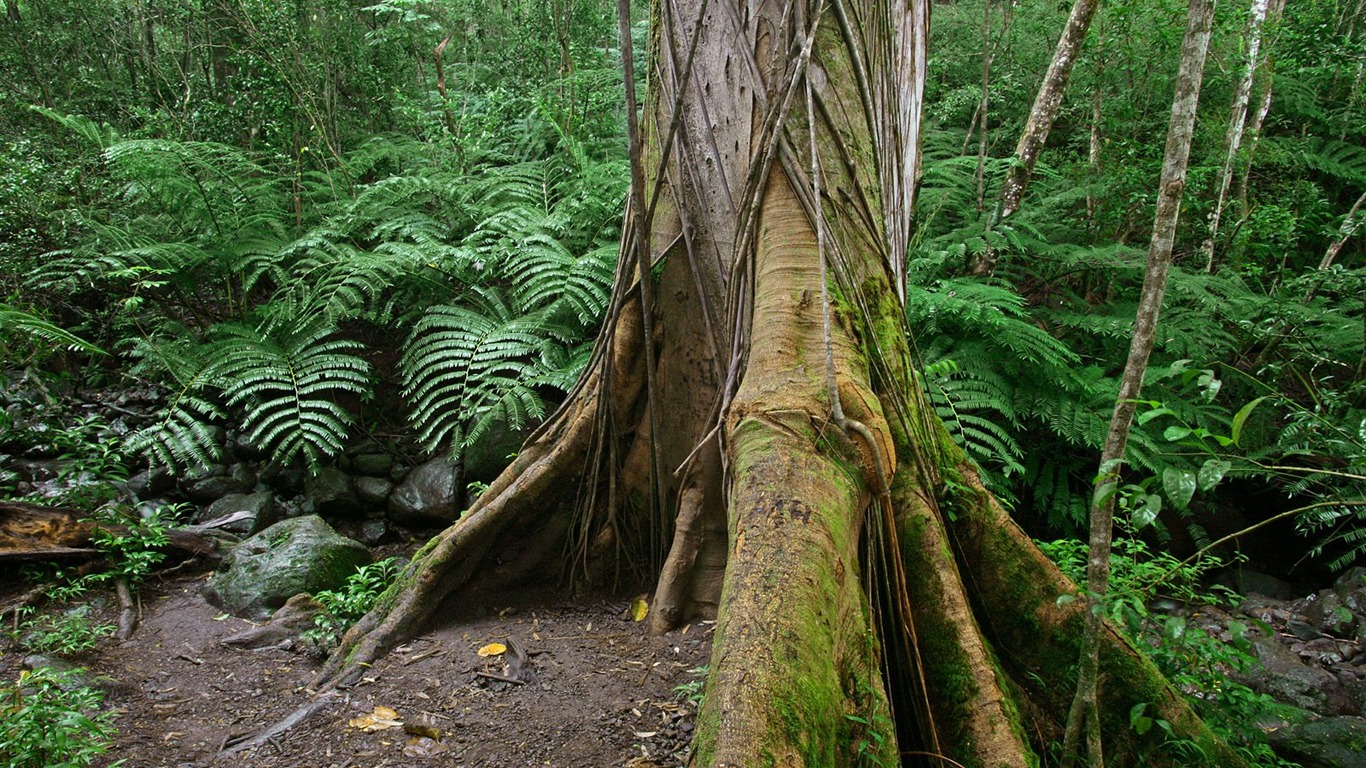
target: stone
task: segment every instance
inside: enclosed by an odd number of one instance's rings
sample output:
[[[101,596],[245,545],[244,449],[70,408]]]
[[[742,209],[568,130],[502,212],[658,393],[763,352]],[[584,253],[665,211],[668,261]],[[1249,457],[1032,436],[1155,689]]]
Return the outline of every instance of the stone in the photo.
[[[388,454],[378,453],[361,453],[350,458],[351,470],[354,474],[375,477],[387,477],[394,464],[393,457]]]
[[[507,467],[511,460],[521,449],[527,434],[521,431],[512,430],[505,425],[498,425],[487,430],[474,444],[467,447],[462,454],[464,475],[467,482],[477,482],[490,483]]]
[[[354,487],[357,495],[361,501],[380,506],[384,505],[394,488],[394,483],[380,477],[359,476],[354,478]]]
[[[159,469],[147,469],[132,476],[126,481],[125,486],[128,492],[135,500],[144,501],[165,494],[175,487],[175,480],[169,472]]]
[[[258,621],[265,619],[294,595],[339,588],[358,567],[371,561],[369,550],[359,542],[342,537],[315,514],[276,523],[242,542],[229,553],[205,585],[203,592],[209,602],[236,616]]]
[[[1366,567],[1359,566],[1350,569],[1342,574],[1335,582],[1332,588],[1335,594],[1340,598],[1343,605],[1350,610],[1360,616],[1366,615]]]
[[[323,467],[307,477],[304,482],[304,494],[307,501],[312,502],[314,511],[322,515],[342,517],[356,517],[364,515],[365,509],[354,491],[350,477],[339,469],[331,467]]]
[[[1305,664],[1297,653],[1286,647],[1277,638],[1260,636],[1251,638],[1253,652],[1261,662],[1262,667],[1233,675],[1253,689],[1270,695],[1278,701],[1315,712],[1322,712],[1328,705],[1329,699],[1337,696],[1340,685],[1336,676],[1319,667]]]
[[[1366,768],[1366,720],[1360,717],[1325,717],[1276,729],[1268,733],[1268,740],[1274,751],[1283,758],[1299,763],[1304,768]]]
[[[293,496],[303,492],[307,474],[304,470],[287,467],[271,462],[262,467],[258,476],[259,482],[275,490],[282,496]]]
[[[1245,596],[1258,595],[1284,600],[1290,600],[1302,594],[1289,583],[1281,579],[1249,569],[1239,569],[1233,586],[1238,593]]]
[[[1325,589],[1319,591],[1314,598],[1306,603],[1302,609],[1302,613],[1313,627],[1326,634],[1338,637],[1350,637],[1356,625],[1356,616],[1344,604],[1339,594],[1333,590]]]
[[[418,466],[411,471],[389,496],[388,505],[391,520],[399,524],[416,527],[432,527],[445,526],[459,518],[461,512],[460,495],[457,488],[458,476],[456,465],[444,458],[437,458]]]
[[[251,516],[220,527],[224,530],[242,535],[251,535],[277,522],[283,517],[278,508],[272,493],[267,491],[250,494],[230,494],[205,507],[195,522],[203,524],[240,512],[247,512]]]
[[[247,493],[251,488],[240,479],[229,475],[227,468],[219,465],[200,472],[189,473],[181,479],[181,490],[192,500],[203,503],[211,502],[232,493]]]

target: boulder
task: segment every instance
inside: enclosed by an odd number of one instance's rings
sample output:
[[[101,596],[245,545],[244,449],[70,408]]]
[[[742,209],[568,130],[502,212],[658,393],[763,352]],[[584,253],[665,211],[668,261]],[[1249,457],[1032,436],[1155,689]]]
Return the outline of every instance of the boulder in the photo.
[[[181,478],[181,489],[192,500],[203,503],[211,502],[233,493],[245,494],[251,489],[243,479],[231,476],[225,466],[217,465],[207,469],[190,473]]]
[[[209,602],[236,616],[253,620],[264,620],[294,595],[339,588],[358,567],[371,561],[369,550],[358,542],[340,536],[319,517],[310,515],[279,522],[242,542],[230,552],[204,587],[204,595]]]
[[[1258,636],[1251,639],[1253,651],[1262,664],[1262,668],[1233,675],[1255,690],[1268,694],[1277,700],[1310,711],[1321,712],[1328,706],[1329,700],[1338,696],[1340,685],[1336,676],[1319,667],[1305,664],[1297,653],[1284,645],[1275,637]]]
[[[1335,590],[1325,589],[1320,591],[1311,599],[1307,600],[1301,611],[1310,625],[1323,634],[1338,637],[1351,637],[1358,618],[1344,604],[1341,596]]]
[[[387,477],[394,464],[393,456],[383,453],[361,453],[350,458],[350,467],[353,474],[375,477]]]
[[[196,520],[197,523],[203,524],[226,517],[238,512],[246,512],[249,516],[220,527],[224,530],[246,536],[259,531],[279,521],[283,516],[279,511],[272,493],[267,491],[250,494],[230,494],[205,507]]]
[[[356,517],[365,515],[365,507],[355,493],[350,477],[340,469],[325,466],[304,480],[304,493],[307,502],[311,502],[313,510],[322,515],[342,517]]]
[[[391,519],[398,524],[415,527],[432,527],[445,526],[458,519],[462,510],[461,497],[457,490],[458,474],[456,465],[444,458],[436,458],[414,468],[390,494],[388,504]]]
[[[378,506],[383,507],[394,488],[394,483],[380,477],[359,476],[354,479],[354,487],[357,495],[361,501]]]
[[[1274,729],[1268,733],[1268,740],[1275,752],[1283,758],[1299,763],[1304,768],[1366,768],[1366,721],[1359,717],[1327,717]]]

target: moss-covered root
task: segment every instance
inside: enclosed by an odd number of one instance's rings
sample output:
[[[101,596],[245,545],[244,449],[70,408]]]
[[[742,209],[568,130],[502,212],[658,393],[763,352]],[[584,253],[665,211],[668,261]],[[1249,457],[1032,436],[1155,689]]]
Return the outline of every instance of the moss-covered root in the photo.
[[[817,450],[815,430],[806,412],[787,411],[746,418],[733,431],[731,550],[708,682],[694,745],[693,765],[756,768],[763,766],[820,767],[856,764],[860,752],[884,765],[898,764],[892,725],[878,673],[877,655],[858,575],[861,480]]]
[[[980,766],[1025,768],[1039,763],[1028,747],[1018,711],[1006,694],[1006,679],[989,649],[976,622],[939,516],[926,502],[911,470],[901,470],[892,489],[899,548],[906,567],[907,591],[916,633],[917,649],[929,698],[934,708],[933,723],[938,741],[935,750],[970,768]]]
[[[1036,716],[1030,731],[1048,740],[1057,739],[1075,687],[1075,673],[1084,616],[1080,600],[1058,605],[1059,595],[1077,595],[1077,587],[1051,563],[980,484],[975,471],[965,464],[958,467],[969,490],[950,529],[960,550],[960,566],[978,604],[987,631],[1014,683],[1024,689]],[[1107,764],[1115,766],[1220,766],[1224,768],[1246,765],[1236,752],[1212,734],[1177,690],[1112,627],[1102,636],[1100,706]],[[1129,712],[1139,704],[1147,704],[1147,715],[1170,724],[1170,731],[1155,727],[1140,736],[1129,724]]]

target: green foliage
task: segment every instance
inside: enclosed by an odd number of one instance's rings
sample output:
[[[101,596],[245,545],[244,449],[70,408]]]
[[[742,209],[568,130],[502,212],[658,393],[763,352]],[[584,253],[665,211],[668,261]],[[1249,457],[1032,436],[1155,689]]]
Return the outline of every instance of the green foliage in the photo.
[[[1224,587],[1205,588],[1201,578],[1224,564],[1216,558],[1202,558],[1187,564],[1167,552],[1153,550],[1139,538],[1116,537],[1111,554],[1111,593],[1105,598],[1104,609],[1117,626],[1123,627],[1136,644],[1177,688],[1185,692],[1201,717],[1255,765],[1276,766],[1285,765],[1272,753],[1256,723],[1268,718],[1294,715],[1290,709],[1230,678],[1232,672],[1244,673],[1259,665],[1248,638],[1249,625],[1235,620],[1228,625],[1229,641],[1214,636],[1181,613],[1152,612],[1148,607],[1163,602],[1167,607],[1183,605],[1198,611],[1199,606],[1235,604],[1240,598]],[[1085,583],[1087,544],[1081,540],[1069,539],[1038,543],[1042,550],[1076,583]],[[1139,703],[1130,713],[1131,727],[1141,734],[1154,727],[1170,730],[1170,725],[1148,715],[1146,703]],[[1182,749],[1191,745],[1168,742],[1164,749]]]
[[[0,684],[0,760],[12,768],[79,768],[92,765],[108,751],[114,732],[113,713],[98,711],[104,695],[96,689],[84,686],[79,679],[80,671],[64,672],[43,668],[21,672],[16,680]],[[120,765],[124,761],[117,761],[110,766]]]
[[[323,612],[315,617],[315,626],[303,634],[306,640],[323,649],[334,648],[344,632],[368,612],[401,571],[403,564],[395,558],[388,558],[358,568],[338,590],[324,590],[313,596],[323,606]]]
[[[113,635],[118,627],[107,623],[96,623],[91,619],[89,606],[81,605],[58,614],[35,615],[32,607],[26,606],[16,611],[15,626],[8,633],[15,643],[33,653],[66,657],[76,657],[93,650],[101,638]]]

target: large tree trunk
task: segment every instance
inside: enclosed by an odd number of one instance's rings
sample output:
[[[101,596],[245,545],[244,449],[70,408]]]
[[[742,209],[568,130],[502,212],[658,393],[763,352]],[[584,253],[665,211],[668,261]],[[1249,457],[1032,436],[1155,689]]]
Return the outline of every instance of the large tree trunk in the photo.
[[[923,403],[906,344],[904,267],[917,157],[929,5],[921,0],[822,3],[775,0],[742,7],[733,0],[660,0],[632,194],[612,310],[579,388],[461,520],[432,540],[327,663],[323,680],[341,684],[436,614],[445,596],[562,568],[562,561],[542,554],[571,551],[570,572],[587,579],[635,570],[660,574],[651,610],[654,629],[664,631],[693,616],[717,616],[713,655],[692,762],[700,766],[844,766],[871,759],[887,766],[938,755],[964,765],[1025,766],[1059,730],[1082,623],[1079,605],[1057,606],[1058,596],[1076,592],[981,489],[965,459]],[[1142,740],[1127,729],[1128,707],[1150,701],[1179,732],[1208,745],[1212,761],[1238,763],[1212,740],[1169,686],[1113,633],[1105,643],[1107,668],[1121,678],[1107,689],[1120,756],[1170,765],[1155,734]]]

